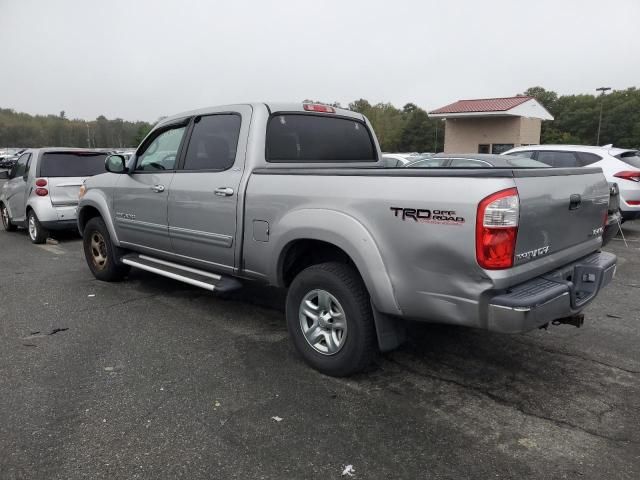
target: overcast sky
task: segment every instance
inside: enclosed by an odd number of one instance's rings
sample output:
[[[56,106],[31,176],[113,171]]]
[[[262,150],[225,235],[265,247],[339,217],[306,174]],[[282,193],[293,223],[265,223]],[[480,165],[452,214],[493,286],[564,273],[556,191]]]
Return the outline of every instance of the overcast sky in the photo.
[[[589,0],[450,0],[446,1],[372,0],[202,1],[174,0],[0,0],[0,107],[33,113],[56,113],[65,109],[68,117],[92,119],[101,114],[111,118],[154,121],[159,117],[198,107],[248,101],[313,99],[346,103],[359,98],[401,106],[411,101],[428,110],[460,99],[516,95],[530,86],[540,85],[561,93],[593,93],[596,87],[607,86],[619,89],[640,85],[640,0],[593,1]]]

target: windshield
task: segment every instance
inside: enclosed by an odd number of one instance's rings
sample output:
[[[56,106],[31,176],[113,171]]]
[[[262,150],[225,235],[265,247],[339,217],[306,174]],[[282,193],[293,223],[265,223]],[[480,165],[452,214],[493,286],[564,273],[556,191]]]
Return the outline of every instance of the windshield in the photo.
[[[640,151],[627,151],[629,152],[624,152],[616,156],[620,160],[636,168],[640,168]]]
[[[86,177],[95,175],[105,173],[105,161],[107,154],[100,152],[50,152],[44,154],[41,161],[39,176],[44,177]]]

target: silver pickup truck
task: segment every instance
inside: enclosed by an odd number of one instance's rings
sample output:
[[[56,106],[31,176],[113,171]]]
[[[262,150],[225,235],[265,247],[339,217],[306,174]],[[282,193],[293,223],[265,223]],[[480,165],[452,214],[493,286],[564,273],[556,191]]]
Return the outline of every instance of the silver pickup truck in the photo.
[[[554,323],[582,324],[582,310],[615,275],[616,256],[600,251],[610,189],[600,169],[502,168],[381,169],[381,152],[368,120],[360,114],[317,104],[270,104],[256,103],[209,108],[176,115],[159,122],[129,160],[114,154],[106,159],[108,173],[89,178],[82,189],[78,217],[87,263],[97,279],[108,281],[122,280],[132,266],[214,291],[226,291],[240,287],[245,280],[287,288],[286,321],[295,347],[309,364],[328,375],[348,375],[366,368],[377,352],[395,348],[405,339],[405,319],[462,325],[516,334]]]

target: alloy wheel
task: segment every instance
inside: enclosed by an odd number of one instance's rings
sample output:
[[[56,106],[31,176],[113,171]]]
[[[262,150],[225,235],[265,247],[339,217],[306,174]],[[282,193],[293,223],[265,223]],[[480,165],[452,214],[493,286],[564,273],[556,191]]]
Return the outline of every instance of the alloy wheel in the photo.
[[[104,238],[100,232],[95,231],[91,233],[90,241],[90,245],[92,257],[92,260],[96,268],[102,270],[106,265],[108,257],[107,256],[107,250],[106,243]]]
[[[32,241],[35,241],[37,237],[38,233],[38,228],[36,224],[35,218],[33,214],[30,214],[28,218],[28,229],[29,235]]]
[[[8,229],[9,225],[9,218],[8,209],[5,207],[7,206],[2,206],[2,210],[1,212],[3,227],[6,229]]]
[[[347,320],[344,310],[336,298],[330,292],[320,289],[314,289],[305,295],[301,302],[299,310],[299,320],[301,329],[306,340],[314,350],[324,355],[333,355],[339,352],[344,345],[347,334]]]

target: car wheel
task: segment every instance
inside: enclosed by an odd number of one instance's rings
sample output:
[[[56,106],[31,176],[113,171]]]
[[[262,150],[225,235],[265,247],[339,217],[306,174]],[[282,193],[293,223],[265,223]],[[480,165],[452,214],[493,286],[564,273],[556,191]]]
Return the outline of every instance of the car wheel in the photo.
[[[27,217],[27,221],[28,233],[31,240],[35,244],[41,244],[45,242],[48,237],[49,233],[41,224],[38,219],[37,216],[33,210],[29,210]]]
[[[0,215],[2,219],[2,224],[5,231],[15,231],[17,228],[11,221],[7,207],[3,204],[0,204]]]
[[[94,276],[99,280],[111,282],[123,279],[130,272],[130,267],[119,262],[124,251],[113,245],[108,231],[102,218],[98,217],[94,217],[89,220],[86,225],[83,232],[83,247],[87,263]]]
[[[346,264],[330,262],[308,267],[296,276],[288,290],[286,308],[287,326],[294,346],[307,363],[320,372],[333,376],[347,376],[361,371],[371,363],[377,354],[376,336],[369,296],[361,277],[354,268]]]

